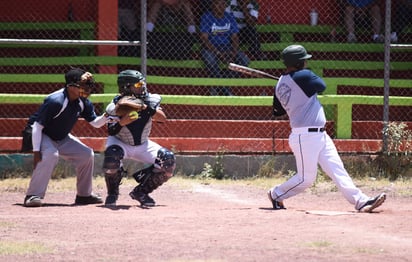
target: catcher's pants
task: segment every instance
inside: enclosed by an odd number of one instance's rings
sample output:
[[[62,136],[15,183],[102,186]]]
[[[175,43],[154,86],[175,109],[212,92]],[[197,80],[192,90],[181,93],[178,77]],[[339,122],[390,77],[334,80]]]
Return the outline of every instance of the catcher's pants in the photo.
[[[116,137],[114,136],[108,136],[106,144],[106,148],[112,145],[117,145],[121,147],[124,151],[124,159],[132,159],[139,162],[146,164],[154,164],[157,156],[158,151],[162,148],[160,145],[150,140],[149,140],[140,145],[132,145],[125,143]]]
[[[26,195],[35,195],[44,198],[46,190],[54,169],[58,162],[59,156],[73,164],[77,174],[77,196],[89,196],[92,192],[92,180],[94,168],[94,154],[93,150],[83,143],[77,138],[70,134],[62,140],[58,141],[54,141],[46,135],[42,134],[41,150],[42,160],[37,165],[33,172],[29,187]]]
[[[355,206],[355,209],[358,209],[370,199],[369,197],[356,187],[344,167],[343,163],[331,138],[326,132],[308,132],[308,128],[301,128],[293,129],[289,137],[289,144],[296,159],[297,173],[287,181],[273,189],[272,197],[276,200],[281,201],[291,197],[302,192],[313,184],[317,176],[318,162],[322,169],[334,182],[347,201]]]

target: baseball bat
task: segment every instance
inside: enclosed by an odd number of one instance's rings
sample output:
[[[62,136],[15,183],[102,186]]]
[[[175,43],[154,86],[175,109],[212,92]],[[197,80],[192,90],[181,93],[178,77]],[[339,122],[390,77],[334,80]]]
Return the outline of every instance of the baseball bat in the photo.
[[[261,77],[274,79],[279,80],[279,77],[272,75],[263,71],[248,67],[240,65],[233,63],[229,63],[228,69],[245,74],[255,77]]]

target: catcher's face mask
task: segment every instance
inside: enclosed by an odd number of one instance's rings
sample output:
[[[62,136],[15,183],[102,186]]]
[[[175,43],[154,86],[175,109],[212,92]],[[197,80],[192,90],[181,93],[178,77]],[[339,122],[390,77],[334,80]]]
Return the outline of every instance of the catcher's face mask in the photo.
[[[130,84],[129,83],[128,88],[132,94],[139,98],[143,98],[146,97],[147,93],[147,90],[146,83],[143,78],[142,80],[133,84]]]

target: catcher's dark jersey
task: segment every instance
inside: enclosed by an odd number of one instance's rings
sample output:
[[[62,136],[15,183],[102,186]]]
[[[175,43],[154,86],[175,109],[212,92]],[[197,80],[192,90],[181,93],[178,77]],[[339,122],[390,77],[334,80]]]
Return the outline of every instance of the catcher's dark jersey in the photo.
[[[153,111],[149,108],[155,109],[159,108],[160,104],[161,98],[158,94],[149,94],[144,100],[145,104],[148,105],[147,109],[140,111],[138,119],[127,125],[122,127],[117,123],[109,123],[108,126],[109,135],[115,136],[123,142],[130,145],[140,145],[147,141],[149,138],[152,126],[152,121]],[[118,96],[113,99],[112,103],[116,104],[122,96]]]

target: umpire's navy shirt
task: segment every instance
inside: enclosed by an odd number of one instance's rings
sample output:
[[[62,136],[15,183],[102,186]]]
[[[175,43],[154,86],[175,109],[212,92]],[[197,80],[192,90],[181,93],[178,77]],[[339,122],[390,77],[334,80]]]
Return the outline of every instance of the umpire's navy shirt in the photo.
[[[44,127],[43,132],[53,140],[62,140],[69,134],[77,121],[79,117],[83,117],[86,121],[91,122],[97,117],[92,103],[88,99],[80,97],[80,98],[73,101],[69,101],[66,108],[59,114],[63,106],[65,98],[68,98],[68,94],[66,88],[63,88],[47,96],[37,112],[37,117],[36,121]],[[81,103],[83,103],[84,107],[82,111]]]

